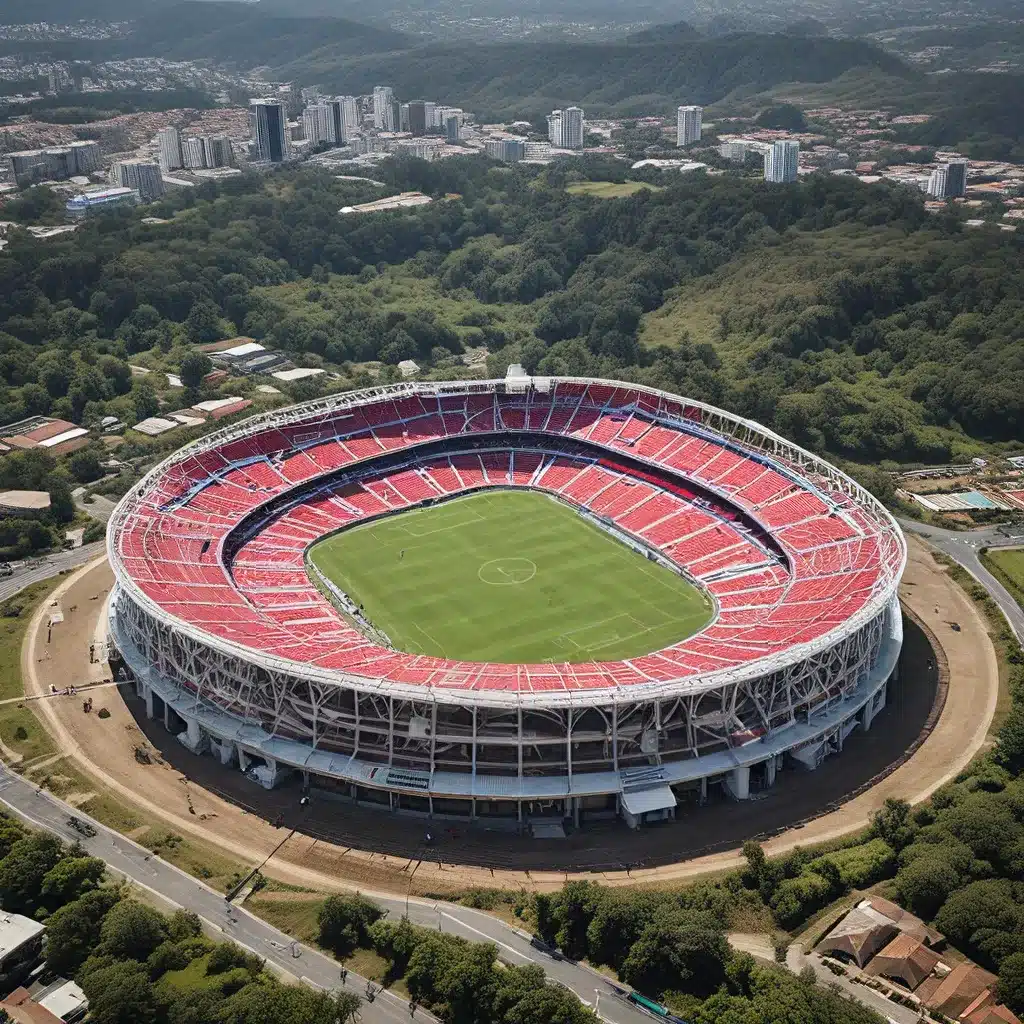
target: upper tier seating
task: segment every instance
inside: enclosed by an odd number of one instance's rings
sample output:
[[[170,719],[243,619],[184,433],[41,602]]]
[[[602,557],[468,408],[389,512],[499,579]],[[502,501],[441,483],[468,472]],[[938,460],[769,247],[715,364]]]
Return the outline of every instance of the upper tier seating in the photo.
[[[828,480],[815,480],[810,490],[795,467],[768,461],[701,429],[702,412],[628,387],[560,382],[547,393],[410,395],[265,430],[205,452],[190,453],[156,480],[117,534],[119,555],[141,589],[174,616],[194,621],[216,636],[313,664],[426,685],[534,691],[628,685],[735,666],[826,634],[868,601],[884,568],[900,556],[898,540]],[[318,538],[360,520],[478,487],[536,486],[591,511],[663,552],[693,577],[702,579],[719,604],[716,619],[704,631],[665,650],[626,663],[522,666],[473,665],[393,652],[377,646],[341,619],[303,570],[305,549]],[[460,452],[409,461],[395,469],[373,469],[380,457],[445,437],[484,441],[491,431],[536,431],[566,437],[565,454],[517,449],[505,439],[495,441],[501,451]],[[221,548],[245,517],[301,486],[304,497],[232,543],[230,567],[224,564]],[[571,437],[606,447],[609,459],[584,450]],[[763,531],[770,530],[786,560],[773,554]],[[644,470],[617,462],[627,456],[646,461]]]

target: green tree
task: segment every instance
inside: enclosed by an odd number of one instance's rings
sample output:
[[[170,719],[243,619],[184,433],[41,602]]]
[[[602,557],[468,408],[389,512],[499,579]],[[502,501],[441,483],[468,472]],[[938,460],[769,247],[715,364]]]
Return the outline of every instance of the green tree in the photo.
[[[665,991],[683,991],[703,998],[714,992],[726,979],[725,971],[730,958],[729,946],[719,925],[710,915],[686,911],[664,917],[645,928],[623,963],[620,974],[623,980],[645,994],[659,998]]]
[[[327,898],[321,906],[317,914],[319,943],[341,957],[348,955],[354,949],[367,943],[369,927],[383,915],[378,906],[358,893],[351,896],[332,895]]]
[[[559,925],[556,937],[557,946],[571,959],[584,959],[587,955],[587,931],[592,918],[604,895],[604,891],[593,882],[568,882],[558,895],[556,902]]]
[[[962,884],[962,876],[943,855],[943,847],[936,847],[934,855],[917,857],[899,870],[895,882],[896,890],[902,902],[914,913],[926,920],[933,919],[945,901]]]
[[[497,948],[491,943],[473,943],[465,945],[461,956],[450,961],[440,978],[437,989],[446,1009],[442,1014],[458,1024],[490,1024],[494,1019],[494,1001],[497,981],[494,966]]]
[[[17,841],[0,863],[0,903],[6,911],[31,915],[40,905],[44,880],[64,855],[64,847],[59,839],[46,833],[35,833]]]
[[[99,479],[105,474],[100,462],[100,458],[98,453],[90,447],[79,451],[70,456],[68,460],[68,469],[77,481],[81,483],[89,483]]]
[[[105,918],[101,930],[100,952],[119,959],[145,961],[166,938],[166,931],[163,917],[153,909],[133,900],[124,900],[116,905]]]
[[[165,925],[168,937],[171,941],[178,942],[201,936],[202,932],[202,924],[198,915],[193,911],[182,909],[178,909],[166,919]]]
[[[201,385],[204,378],[210,371],[212,367],[212,362],[208,356],[198,351],[192,350],[183,357],[179,367],[179,376],[185,388],[197,388]]]
[[[914,831],[910,815],[911,808],[908,802],[901,799],[887,798],[882,807],[872,816],[871,833],[886,841],[897,853],[913,840]]]
[[[114,888],[102,888],[87,893],[78,899],[55,911],[47,920],[46,966],[55,973],[69,977],[74,976],[99,943],[101,927],[107,914],[120,898],[120,892]]]
[[[153,987],[143,967],[132,960],[124,960],[85,974],[80,979],[80,983],[89,1001],[89,1020],[95,1024],[158,1024],[161,1006]]]
[[[63,858],[43,878],[41,890],[42,903],[49,908],[55,909],[76,900],[88,892],[99,887],[105,875],[105,865],[103,861],[95,857],[84,856]]]
[[[224,336],[218,308],[210,302],[202,301],[196,303],[191,307],[185,323],[186,334],[189,340],[195,344],[201,344],[216,341]]]
[[[16,842],[25,836],[25,830],[17,820],[0,813],[0,859],[4,858]]]
[[[167,1024],[209,1024],[220,1019],[219,1015],[225,999],[221,992],[210,989],[178,989],[168,986],[170,1002],[167,1009]]]
[[[1004,1004],[1012,1011],[1017,1014],[1024,1014],[1024,951],[1013,953],[1006,957],[999,966],[999,980],[996,992],[997,999]]]

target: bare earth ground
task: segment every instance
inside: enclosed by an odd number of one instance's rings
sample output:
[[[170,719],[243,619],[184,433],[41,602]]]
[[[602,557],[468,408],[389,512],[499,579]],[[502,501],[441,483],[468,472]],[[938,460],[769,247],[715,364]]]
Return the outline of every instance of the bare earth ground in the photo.
[[[471,886],[554,889],[570,877],[585,877],[616,885],[668,883],[734,867],[741,861],[736,849],[656,866],[572,873],[589,861],[583,855],[566,870],[516,869],[536,860],[537,842],[496,832],[490,840],[496,849],[523,850],[523,860],[510,856],[504,869],[453,863],[467,838],[451,828],[425,860],[423,846],[411,856],[372,852],[316,838],[315,820],[301,821],[294,789],[264,793],[238,773],[223,769],[210,758],[194,758],[157,724],[144,721],[135,698],[112,686],[95,691],[93,713],[83,713],[81,697],[52,696],[31,703],[61,747],[88,775],[88,789],[105,793],[180,834],[191,836],[244,864],[255,865],[271,854],[289,832],[265,821],[281,813],[288,826],[298,825],[314,835],[294,833],[263,869],[282,882],[320,890],[359,889],[437,894]],[[873,811],[890,795],[918,802],[960,771],[983,746],[998,696],[998,665],[980,613],[917,539],[909,536],[910,559],[901,594],[907,609],[932,633],[945,654],[949,683],[947,700],[935,728],[909,759],[871,789],[802,827],[785,831],[764,843],[770,854],[826,840],[864,827]],[[27,695],[101,680],[110,673],[105,665],[88,665],[89,645],[100,630],[113,574],[102,559],[65,580],[51,597],[65,616],[47,640],[51,603],[37,610],[22,653]],[[412,819],[321,800],[317,808],[337,823],[333,838],[355,823],[371,825],[358,831],[363,843],[395,850],[394,837],[402,836],[407,851],[425,827]],[[696,811],[690,824],[697,828],[701,813],[729,814],[734,831],[771,804],[767,800],[743,805],[721,805]],[[816,775],[782,773],[785,785],[813,795]],[[643,839],[618,828],[588,841],[628,844]],[[198,784],[199,780],[259,809],[259,814],[249,812]],[[683,823],[660,833],[662,843],[682,839],[688,827]],[[137,762],[134,749],[143,744],[159,758],[148,766]],[[857,757],[858,748],[851,744],[843,758]],[[859,739],[866,744],[877,734],[875,729]],[[97,717],[102,706],[111,713],[107,719]],[[886,713],[900,714],[897,701]],[[878,735],[888,723],[878,719]],[[569,847],[554,848],[564,857]],[[169,761],[186,768],[187,776]]]

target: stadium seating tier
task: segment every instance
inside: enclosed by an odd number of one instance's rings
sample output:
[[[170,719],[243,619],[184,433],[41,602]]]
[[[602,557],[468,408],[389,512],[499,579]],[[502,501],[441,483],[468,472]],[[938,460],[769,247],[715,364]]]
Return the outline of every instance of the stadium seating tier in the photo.
[[[388,398],[283,426],[266,427],[207,451],[186,452],[156,477],[116,530],[115,549],[136,586],[167,613],[224,640],[327,669],[407,684],[460,689],[542,691],[617,687],[691,677],[748,664],[827,634],[870,602],[899,546],[887,524],[842,494],[702,426],[700,411],[622,386],[560,382],[548,392],[517,396],[474,393]],[[660,652],[623,662],[518,666],[455,662],[381,648],[344,620],[304,573],[304,552],[317,539],[361,520],[485,487],[512,486],[545,490],[657,548],[716,599],[716,614],[705,630]],[[536,450],[525,431],[565,440],[565,450]],[[413,446],[448,439],[450,452],[419,457]],[[397,467],[394,458],[407,448],[410,457]]]

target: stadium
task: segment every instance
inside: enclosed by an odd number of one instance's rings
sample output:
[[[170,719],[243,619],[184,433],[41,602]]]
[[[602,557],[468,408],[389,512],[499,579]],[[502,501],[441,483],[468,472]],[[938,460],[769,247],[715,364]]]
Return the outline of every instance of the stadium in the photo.
[[[504,380],[402,383],[342,394],[261,415],[202,438],[159,464],[121,501],[108,528],[108,555],[116,577],[108,617],[115,664],[155,716],[192,752],[207,753],[268,789],[288,780],[362,804],[456,818],[585,822],[618,814],[632,827],[675,816],[677,805],[721,796],[743,801],[772,785],[779,770],[808,771],[841,750],[851,731],[869,729],[895,676],[903,635],[897,588],[907,558],[902,534],[884,507],[839,470],[754,422],[653,388],[597,379],[533,377],[512,366]]]

